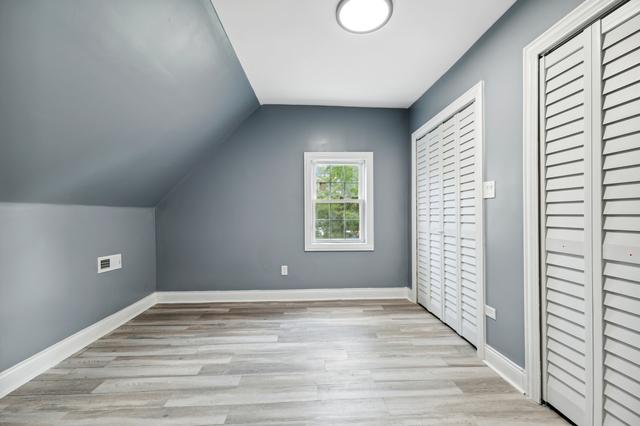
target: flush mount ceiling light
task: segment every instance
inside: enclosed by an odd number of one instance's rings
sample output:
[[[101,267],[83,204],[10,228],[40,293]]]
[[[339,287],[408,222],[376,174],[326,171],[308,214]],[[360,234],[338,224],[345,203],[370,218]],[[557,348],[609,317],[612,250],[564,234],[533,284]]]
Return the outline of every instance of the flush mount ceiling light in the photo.
[[[337,7],[336,15],[338,23],[347,31],[355,33],[367,33],[375,31],[379,29],[387,23],[392,15],[393,7],[391,0],[341,0]]]

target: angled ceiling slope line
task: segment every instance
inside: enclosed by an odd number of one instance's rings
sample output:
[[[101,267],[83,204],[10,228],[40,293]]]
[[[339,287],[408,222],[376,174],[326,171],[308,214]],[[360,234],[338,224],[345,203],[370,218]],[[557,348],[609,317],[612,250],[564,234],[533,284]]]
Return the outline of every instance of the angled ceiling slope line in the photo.
[[[209,0],[99,1],[49,0],[10,0],[0,2],[0,138],[0,202],[26,202],[125,206],[153,206],[185,175],[201,156],[227,136],[258,107],[257,99]]]
[[[212,0],[223,25],[261,104],[286,104],[407,108],[447,71],[513,4],[516,0],[394,0],[392,18],[379,30],[366,34],[356,34],[345,31],[336,21],[336,7],[339,0]]]

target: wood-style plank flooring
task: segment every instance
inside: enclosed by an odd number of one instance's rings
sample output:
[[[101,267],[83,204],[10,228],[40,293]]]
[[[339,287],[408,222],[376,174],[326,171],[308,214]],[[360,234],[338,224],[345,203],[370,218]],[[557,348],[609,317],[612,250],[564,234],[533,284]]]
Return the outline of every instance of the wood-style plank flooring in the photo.
[[[566,424],[553,411],[528,401],[477,359],[473,347],[417,305],[397,300],[354,301],[157,305],[37,378],[0,400],[0,424],[65,425],[215,425],[276,425],[342,424],[379,425],[541,425]]]

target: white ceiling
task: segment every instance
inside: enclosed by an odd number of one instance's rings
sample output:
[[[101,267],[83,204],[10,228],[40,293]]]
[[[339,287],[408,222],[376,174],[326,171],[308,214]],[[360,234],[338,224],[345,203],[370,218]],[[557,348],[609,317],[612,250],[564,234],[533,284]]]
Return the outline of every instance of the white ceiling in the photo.
[[[393,16],[382,29],[370,34],[352,34],[342,29],[336,21],[335,12],[338,0],[212,0],[223,25],[261,104],[290,104],[392,107],[408,107],[449,69],[482,34],[513,4],[515,0],[394,0]]]

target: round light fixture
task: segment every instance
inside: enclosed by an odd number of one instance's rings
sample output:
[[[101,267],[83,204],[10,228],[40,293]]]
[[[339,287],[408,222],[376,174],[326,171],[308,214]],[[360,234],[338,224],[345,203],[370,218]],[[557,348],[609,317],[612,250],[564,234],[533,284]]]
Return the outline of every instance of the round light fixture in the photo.
[[[341,0],[337,6],[336,15],[338,23],[347,31],[355,33],[368,33],[378,30],[388,22],[393,12],[392,0]]]

